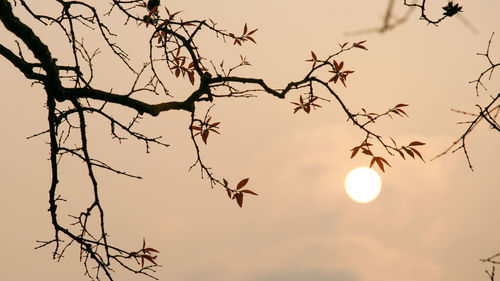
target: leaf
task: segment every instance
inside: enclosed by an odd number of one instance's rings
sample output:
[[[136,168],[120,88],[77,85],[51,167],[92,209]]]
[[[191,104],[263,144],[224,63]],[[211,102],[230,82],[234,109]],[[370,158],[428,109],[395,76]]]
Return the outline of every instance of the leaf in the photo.
[[[377,157],[377,160],[376,161],[378,165],[383,172],[385,172],[383,164],[381,160]]]
[[[361,49],[368,50],[365,46],[361,45],[367,41],[365,40],[358,42],[353,44],[353,47],[359,48]]]
[[[396,110],[402,113],[406,116],[409,117],[407,113],[403,110],[402,109],[398,109]]]
[[[390,167],[391,167],[391,166],[385,158],[381,157],[379,157],[380,160]]]
[[[143,238],[143,244],[142,249],[146,248],[145,247],[145,238]]]
[[[159,251],[153,248],[145,248],[144,250],[146,251],[159,253]]]
[[[232,199],[232,193],[230,189],[228,188],[227,187],[226,191],[228,195],[229,198]]]
[[[397,150],[400,155],[404,160],[405,158],[404,153],[399,150]]]
[[[394,108],[396,108],[408,106],[408,104],[404,104],[400,103],[401,104],[397,104]]]
[[[409,148],[414,152],[414,153],[418,155],[421,160],[425,162],[425,161],[422,156],[420,152],[416,149],[412,147]]]
[[[418,141],[414,141],[412,142],[407,146],[419,146],[424,145],[426,144]]]
[[[237,185],[236,189],[238,190],[240,189],[248,183],[249,179],[250,178],[246,178],[242,180],[237,184]]]
[[[253,194],[254,195],[258,195],[258,194],[250,190],[241,190],[241,192],[246,193]]]
[[[256,44],[256,42],[252,37],[247,35],[245,38],[249,39],[251,41]]]
[[[179,77],[180,73],[180,69],[178,68],[176,68],[175,75],[177,77]]]
[[[223,177],[223,182],[225,187],[229,186],[228,185],[228,181],[224,178]]]
[[[250,31],[247,35],[251,35],[257,31],[259,30],[257,29],[253,29],[255,30]],[[248,37],[249,36],[247,36],[247,37]]]
[[[373,153],[369,150],[365,148],[362,148],[362,153],[366,154],[367,155],[373,156]]]
[[[242,193],[238,193],[235,195],[237,203],[241,209],[243,202],[243,195]]]
[[[194,85],[195,80],[194,76],[194,72],[190,71],[189,70],[188,75],[189,79],[192,85]]]
[[[206,144],[207,144],[207,139],[209,134],[209,130],[204,130],[201,135],[202,137],[203,142]]]
[[[413,151],[405,147],[402,147],[407,153],[408,154],[413,158],[414,158],[414,154]]]
[[[201,131],[202,130],[201,127],[192,125],[191,128],[191,129]]]
[[[317,61],[317,57],[315,53],[312,51],[311,50],[311,54],[314,61]]]
[[[339,65],[336,61],[335,59],[334,62],[334,66],[335,70],[340,71],[340,69],[341,69]]]
[[[351,159],[356,155],[359,150],[360,147],[358,147],[360,146],[356,147],[352,149],[351,148],[352,154],[351,155]]]
[[[141,257],[145,258],[146,259],[152,263],[156,265],[157,265],[157,264],[154,259],[154,257],[152,257],[149,255],[142,255]]]
[[[248,30],[247,25],[247,24],[246,22],[244,28],[243,32],[244,36],[246,34]]]

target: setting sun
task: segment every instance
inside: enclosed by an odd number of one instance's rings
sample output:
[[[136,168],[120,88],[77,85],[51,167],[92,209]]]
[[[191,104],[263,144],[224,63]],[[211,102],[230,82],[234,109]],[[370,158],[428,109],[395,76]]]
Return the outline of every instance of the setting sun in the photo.
[[[345,188],[348,195],[351,199],[359,203],[368,203],[374,200],[379,195],[381,188],[381,180],[378,174],[373,170],[369,168],[365,167],[360,167],[352,170],[347,176],[345,182]]]

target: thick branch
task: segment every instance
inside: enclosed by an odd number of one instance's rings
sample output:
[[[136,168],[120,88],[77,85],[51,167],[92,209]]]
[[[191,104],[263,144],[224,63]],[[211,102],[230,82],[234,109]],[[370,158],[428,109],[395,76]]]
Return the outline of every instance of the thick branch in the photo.
[[[22,40],[40,62],[42,68],[46,71],[46,76],[44,82],[47,92],[49,92],[58,100],[62,98],[61,88],[62,90],[61,82],[59,78],[59,72],[54,60],[48,48],[34,32],[32,29],[20,21],[13,13],[11,4],[6,0],[0,0],[0,19],[6,28]]]

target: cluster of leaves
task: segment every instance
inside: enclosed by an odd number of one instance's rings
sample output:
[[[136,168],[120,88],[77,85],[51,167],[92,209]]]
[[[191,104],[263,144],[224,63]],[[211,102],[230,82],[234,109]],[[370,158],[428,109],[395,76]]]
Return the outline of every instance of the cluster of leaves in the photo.
[[[244,194],[249,194],[256,195],[257,197],[258,194],[248,189],[241,189],[248,183],[249,179],[249,178],[242,179],[236,186],[236,188],[234,189],[229,188],[229,184],[227,180],[223,177],[223,185],[226,189],[227,194],[230,199],[233,200],[235,199],[237,203],[240,208],[243,206],[243,202]]]
[[[301,109],[308,114],[310,113],[311,107],[315,109],[318,107],[319,109],[322,106],[314,102],[320,98],[311,94],[310,94],[306,102],[305,103],[302,95],[299,96],[299,102],[290,102],[295,105],[297,106],[294,109],[294,114]]]
[[[250,41],[254,43],[256,43],[256,42],[252,36],[258,29],[254,29],[250,31],[249,30],[247,24],[248,23],[245,23],[242,35],[238,36],[237,36],[233,33],[229,33],[229,36],[234,39],[234,41],[233,45],[239,44],[241,47],[243,42]]]
[[[157,256],[155,254],[159,253],[159,251],[155,249],[150,247],[146,247],[146,243],[144,237],[142,247],[140,250],[136,251],[130,252],[128,256],[130,258],[139,258],[141,261],[141,268],[144,269],[144,264],[145,260],[146,260],[152,263],[153,265],[158,266],[157,262],[156,261]]]
[[[383,157],[374,155],[370,148],[373,144],[366,141],[365,140],[362,144],[351,149],[352,153],[351,154],[351,158],[355,157],[360,150],[364,154],[372,157],[370,164],[370,168],[376,163],[381,170],[385,172],[384,164],[391,167],[388,161]],[[394,144],[393,150],[397,151],[402,158],[406,160],[404,153],[405,152],[414,159],[415,155],[419,156],[421,160],[425,162],[421,154],[414,146],[421,146],[426,144],[419,141],[413,141],[406,146],[397,147],[395,141],[391,139]]]
[[[370,120],[370,122],[375,122],[376,119],[384,115],[386,115],[392,118],[391,112],[392,113],[396,114],[401,117],[407,116],[405,117],[409,117],[408,114],[401,108],[408,106],[408,104],[406,104],[400,103],[395,106],[387,111],[387,112],[383,114],[379,114],[374,112],[367,112],[366,109],[362,108],[360,109],[364,112],[363,113],[358,115],[363,116]]]
[[[352,73],[354,73],[354,71],[348,70],[344,70],[342,71],[344,64],[343,60],[339,63],[338,64],[336,60],[334,60],[334,65],[333,70],[328,71],[335,74],[328,82],[332,82],[332,81],[336,84],[339,79],[346,88],[346,80],[348,75]]]
[[[358,151],[371,157],[370,168],[376,163],[379,168],[384,172],[386,166],[390,166],[389,162],[383,156],[375,155],[370,147],[374,144],[368,141],[371,138],[376,139],[389,155],[393,156],[395,152],[401,155],[403,152],[414,158],[415,154],[423,160],[421,153],[413,147],[425,144],[419,141],[413,141],[410,145],[398,147],[392,137],[391,139],[394,145],[390,145],[385,143],[382,137],[374,133],[368,126],[374,123],[379,118],[385,116],[393,118],[393,114],[402,117],[409,117],[404,108],[409,104],[400,103],[383,113],[369,112],[363,108],[361,113],[353,114],[344,106],[344,109],[352,122],[366,133],[366,137],[360,144],[352,149],[351,158],[357,155]],[[346,87],[347,76],[355,72],[352,70],[345,70],[345,65],[344,61],[335,59],[336,56],[345,51],[354,48],[368,50],[365,45],[366,41],[353,42],[350,46],[348,42],[339,45],[340,51],[321,60],[318,55],[313,51],[311,51],[311,58],[305,61],[312,63],[310,74],[311,76],[323,67],[329,67],[328,72],[335,74],[323,83],[337,100],[340,100],[334,90],[330,88],[329,83],[336,84],[339,80]],[[293,113],[303,110],[309,114],[312,108],[322,107],[316,101],[322,98],[313,94],[313,86],[309,85],[310,91],[305,99],[301,94],[298,102],[291,102],[294,106]]]
[[[193,61],[192,61],[186,66],[187,57],[180,54],[180,50],[179,48],[174,56],[173,54],[173,64],[170,68],[170,70],[174,72],[175,76],[178,77],[182,74],[184,78],[187,73],[187,75],[191,84],[194,85],[195,79],[195,71],[194,66],[195,62]],[[206,70],[203,67],[202,70]],[[200,60],[198,60],[199,64]]]
[[[398,153],[402,158],[406,160],[405,153],[414,159],[416,154],[424,163],[425,161],[421,153],[414,147],[425,145],[425,143],[418,141],[413,141],[409,144],[405,146],[398,146],[393,138],[390,138],[393,145],[387,144],[383,141],[382,137],[367,131],[365,140],[359,145],[351,149],[351,158],[355,157],[360,150],[362,154],[370,156],[371,157],[370,166],[371,167],[376,163],[381,170],[385,173],[385,165],[391,167],[388,161],[383,157],[374,154],[374,153],[370,147],[374,144],[368,141],[371,138],[376,139],[385,149],[388,154],[392,156],[394,153]],[[367,112],[366,109],[362,108],[362,113],[355,114],[354,118],[362,117],[366,119],[366,121],[360,125],[363,127],[376,122],[380,118],[385,116],[393,118],[392,114],[401,117],[408,117],[408,115],[404,109],[408,104],[399,103],[385,112],[383,113]]]
[[[200,124],[197,126],[193,125],[190,127],[193,131],[194,130],[198,132],[193,136],[201,135],[202,140],[206,145],[207,143],[208,137],[210,132],[214,132],[218,134],[220,134],[220,132],[216,130],[220,128],[218,127],[220,123],[221,122],[216,122],[210,123],[212,118],[211,116],[206,115],[204,120],[196,120]]]
[[[462,11],[462,7],[457,3],[458,4],[453,4],[453,1],[449,1],[447,5],[441,8],[445,11],[443,14],[444,16],[451,17],[458,13]]]

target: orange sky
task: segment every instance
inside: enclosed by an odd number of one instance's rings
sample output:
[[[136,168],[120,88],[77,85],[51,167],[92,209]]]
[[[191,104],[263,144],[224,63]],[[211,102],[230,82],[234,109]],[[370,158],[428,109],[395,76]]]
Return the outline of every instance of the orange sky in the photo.
[[[361,133],[345,121],[346,117],[335,102],[322,103],[323,108],[308,115],[303,112],[292,115],[294,96],[281,101],[260,93],[256,99],[234,99],[217,102],[211,114],[221,122],[221,135],[210,136],[209,146],[203,146],[203,156],[216,173],[233,183],[250,176],[249,187],[260,195],[255,198],[247,198],[241,210],[219,189],[210,189],[208,182],[199,178],[199,169],[187,170],[196,158],[188,133],[189,113],[168,111],[155,118],[145,116],[140,128],[152,135],[163,135],[170,148],[153,147],[152,153],[146,155],[142,144],[131,141],[121,145],[109,139],[109,126],[94,121],[90,136],[90,149],[95,157],[145,178],[139,182],[99,171],[103,204],[106,210],[107,228],[113,242],[131,249],[139,247],[143,236],[151,246],[160,250],[158,276],[161,280],[194,281],[201,280],[286,281],[397,281],[489,280],[484,271],[490,267],[478,261],[500,250],[500,223],[497,218],[500,194],[498,168],[500,136],[481,124],[467,142],[475,172],[469,170],[463,153],[459,152],[431,162],[412,161],[388,158],[392,166],[382,177],[382,191],[377,201],[364,205],[354,203],[344,192],[344,178],[351,169],[369,163],[369,158],[350,159],[350,149],[361,141]],[[496,32],[491,49],[492,57],[500,61],[500,23],[498,19],[499,1],[461,1],[465,16],[479,31],[474,34],[456,18],[446,20],[437,28],[419,21],[416,13],[402,26],[386,34],[371,34],[349,37],[344,33],[380,25],[386,1],[230,1],[214,0],[204,4],[168,1],[169,10],[183,10],[182,18],[212,18],[221,26],[239,32],[245,23],[260,30],[255,35],[258,44],[241,47],[221,44],[211,37],[204,37],[206,55],[237,64],[240,54],[246,55],[253,66],[242,70],[241,75],[264,78],[277,87],[303,76],[310,66],[307,62],[311,50],[322,57],[335,52],[339,42],[367,40],[368,51],[356,50],[341,56],[348,68],[356,71],[349,79],[347,89],[337,84],[336,88],[350,109],[356,111],[363,107],[379,113],[398,103],[409,103],[409,117],[383,121],[375,128],[403,143],[418,140],[428,143],[422,150],[425,158],[430,159],[444,149],[463,132],[464,127],[455,124],[464,118],[452,112],[450,108],[472,111],[500,88],[498,76],[487,84],[489,91],[477,98],[473,86],[469,84],[488,64],[475,53],[485,51],[491,32]],[[3,225],[0,235],[2,245],[0,280],[85,280],[76,248],[69,250],[62,262],[51,261],[51,248],[33,251],[37,240],[51,239],[53,233],[48,212],[49,165],[47,139],[42,137],[27,141],[26,137],[46,128],[45,96],[40,86],[30,87],[30,83],[4,59],[0,58],[0,82],[4,98],[0,118],[1,144],[0,215]],[[79,211],[88,201],[86,175],[79,162],[69,162],[64,169],[60,190],[71,203],[60,207],[65,211]],[[104,48],[96,60],[96,86],[117,91],[129,88],[127,70]],[[129,25],[122,46],[137,58],[132,62],[139,66],[147,51],[147,43],[140,40],[144,27]],[[53,54],[62,60],[68,55],[59,32],[44,32],[42,38],[51,46]],[[174,81],[171,90],[174,96],[183,97],[192,89],[186,81]],[[16,46],[2,25],[0,29],[0,44]],[[139,277],[118,270],[117,280],[135,280]],[[445,1],[434,1],[440,3],[428,11],[438,16]],[[38,2],[32,6],[43,11]]]

